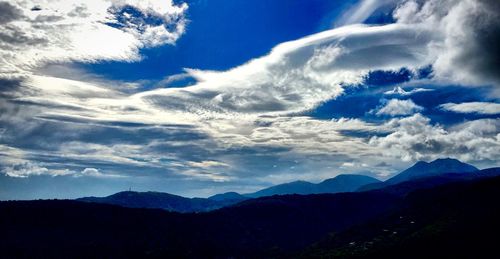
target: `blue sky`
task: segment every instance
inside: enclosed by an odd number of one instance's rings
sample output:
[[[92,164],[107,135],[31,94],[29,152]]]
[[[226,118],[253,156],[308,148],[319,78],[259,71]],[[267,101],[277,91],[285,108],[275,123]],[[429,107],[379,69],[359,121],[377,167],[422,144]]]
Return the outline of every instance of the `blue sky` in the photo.
[[[0,199],[69,198],[92,195],[105,195],[125,189],[162,191],[189,196],[205,196],[226,191],[250,192],[274,184],[296,180],[318,181],[344,173],[361,173],[384,179],[419,160],[454,157],[482,168],[497,166],[500,153],[499,102],[500,67],[498,60],[499,4],[489,0],[436,1],[388,0],[333,1],[329,0],[225,1],[219,0],[167,1],[92,1],[60,1],[42,3],[31,1],[0,1],[0,60]]]

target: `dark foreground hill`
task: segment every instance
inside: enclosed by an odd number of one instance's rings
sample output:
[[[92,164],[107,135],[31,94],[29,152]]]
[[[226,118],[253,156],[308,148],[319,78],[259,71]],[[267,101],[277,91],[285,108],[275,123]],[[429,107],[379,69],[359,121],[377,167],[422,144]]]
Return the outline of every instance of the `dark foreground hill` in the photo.
[[[331,233],[328,237],[293,257],[312,258],[498,258],[500,254],[498,250],[498,235],[500,231],[500,223],[498,219],[500,215],[500,177],[496,177],[479,181],[467,182],[458,182],[430,189],[419,190],[412,193],[405,199],[403,206],[388,215],[373,220],[368,223],[359,225],[342,232]]]
[[[354,193],[273,196],[249,200],[233,206],[206,213],[183,214],[151,209],[137,209],[74,201],[34,201],[0,202],[0,231],[2,238],[0,245],[0,258],[24,257],[73,258],[78,257],[125,258],[161,257],[178,258],[276,257],[315,256],[365,257],[382,256],[406,258],[416,255],[434,255],[431,249],[437,248],[435,255],[453,255],[489,252],[495,252],[490,245],[495,239],[500,229],[496,220],[500,214],[500,178],[491,178],[479,181],[475,180],[458,182],[428,189],[420,189],[405,195],[377,191]],[[302,252],[298,252],[316,242],[317,245]]]
[[[292,251],[305,247],[332,231],[341,231],[349,227],[362,223],[399,205],[400,199],[384,193],[375,194],[365,193],[345,193],[302,196],[298,195],[266,197],[247,201],[234,206],[207,213],[185,214],[169,212],[163,210],[126,208],[111,205],[72,201],[24,201],[0,203],[0,230],[2,237],[0,244],[0,257],[39,256],[73,258],[77,256],[86,257],[157,257],[157,256],[202,258],[240,256],[260,257]]]

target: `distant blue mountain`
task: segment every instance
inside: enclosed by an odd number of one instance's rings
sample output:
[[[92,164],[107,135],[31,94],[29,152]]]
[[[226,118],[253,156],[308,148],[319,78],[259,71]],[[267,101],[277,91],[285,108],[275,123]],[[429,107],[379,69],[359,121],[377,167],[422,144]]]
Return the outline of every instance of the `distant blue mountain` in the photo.
[[[447,184],[458,182],[462,182],[486,179],[487,178],[500,177],[500,166],[495,168],[491,168],[480,170],[474,172],[468,173],[447,173],[425,177],[414,178],[410,180],[394,184],[390,184],[377,189],[372,191],[377,192],[381,192],[400,196],[404,196],[416,190],[428,189],[436,187]]]
[[[249,199],[249,197],[247,197],[236,192],[225,192],[227,193],[217,194],[212,196],[208,198],[208,199],[216,201],[233,201],[237,202]]]
[[[460,161],[456,159],[445,158],[435,160],[429,163],[428,162],[420,161],[415,164],[411,167],[405,170],[384,182],[369,184],[361,187],[358,191],[363,191],[383,188],[384,187],[416,179],[429,177],[442,175],[447,174],[467,174],[477,172],[479,171],[479,169],[469,164]]]
[[[330,193],[347,192],[351,192],[357,190],[361,186],[368,184],[378,183],[382,181],[368,176],[363,175],[349,174],[342,174],[333,178],[325,180],[317,185],[316,190],[317,188],[317,193]]]
[[[305,181],[296,181],[274,186],[252,193],[244,194],[244,196],[255,198],[260,197],[276,195],[299,194],[303,195],[312,194],[328,193],[351,192],[356,190],[362,186],[375,183],[379,183],[380,181],[372,177],[362,175],[348,174],[343,174],[316,184]]]
[[[269,187],[253,193],[243,194],[246,196],[254,198],[260,197],[277,195],[294,194],[309,194],[314,193],[316,185],[312,183],[305,181],[295,181],[293,182],[285,183]]]
[[[386,182],[391,184],[398,183],[418,178],[425,177],[442,174],[455,173],[466,173],[475,172],[479,170],[479,169],[469,164],[464,163],[456,159],[446,158],[444,159],[438,159],[433,161],[429,163],[422,161],[418,162],[411,167],[403,171],[399,174],[393,177],[386,181]]]
[[[329,179],[317,184],[303,181],[299,181],[273,186],[254,193],[246,194],[241,194],[234,192],[229,192],[215,195],[208,198],[188,198],[171,194],[158,192],[137,192],[127,191],[121,192],[105,197],[87,197],[76,199],[79,201],[116,205],[133,208],[156,208],[179,212],[206,212],[233,205],[246,200],[253,198],[276,195],[297,194],[301,194],[305,195],[310,194],[328,193],[351,192],[356,190],[360,187],[367,184],[381,182],[371,177],[360,175],[340,175],[336,177]]]

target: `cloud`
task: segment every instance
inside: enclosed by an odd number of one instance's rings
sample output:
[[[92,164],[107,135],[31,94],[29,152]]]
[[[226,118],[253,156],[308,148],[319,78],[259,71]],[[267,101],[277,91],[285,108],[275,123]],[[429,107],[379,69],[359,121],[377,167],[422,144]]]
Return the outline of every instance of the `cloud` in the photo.
[[[426,31],[422,31],[417,28],[395,24],[385,26],[371,27],[358,25],[326,31],[294,41],[283,43],[277,46],[267,55],[230,70],[222,72],[187,69],[187,73],[199,82],[195,85],[179,89],[162,89],[141,93],[137,96],[159,109],[171,111],[181,110],[200,115],[231,114],[279,114],[303,112],[311,109],[323,102],[335,98],[343,93],[344,87],[361,84],[369,71],[377,69],[394,70],[407,66],[416,68],[427,63],[426,56],[421,55],[430,36]]]
[[[500,137],[499,133],[500,119],[483,119],[462,123],[454,126],[447,129],[438,124],[431,124],[430,119],[419,114],[412,115],[414,116],[398,119],[392,119],[384,125],[387,129],[393,132],[383,137],[373,136],[368,143],[379,150],[384,150],[383,154],[384,156],[400,158],[407,161],[426,160],[449,156],[450,157],[456,157],[464,161],[480,161],[485,160],[496,161],[500,153]]]
[[[107,99],[101,97],[88,99],[76,99],[68,93],[59,100],[38,96],[28,101],[62,102],[88,108],[86,112],[67,111],[55,114],[45,114],[44,117],[76,116],[81,119],[128,121],[147,123],[180,123],[198,125],[205,120],[220,117],[227,118],[249,116],[253,118],[263,115],[278,115],[299,113],[309,111],[324,102],[335,98],[344,93],[346,87],[362,84],[364,79],[369,72],[375,70],[397,71],[403,67],[412,70],[437,62],[439,55],[435,51],[434,46],[444,47],[441,27],[429,23],[425,17],[412,19],[409,15],[423,8],[416,4],[407,3],[400,6],[395,13],[398,23],[384,26],[349,26],[326,31],[276,46],[269,54],[227,71],[205,71],[193,69],[186,69],[187,75],[199,81],[195,85],[182,88],[159,89],[141,92],[128,97],[115,92],[116,97]],[[41,87],[53,92],[53,87],[49,88],[48,79],[34,87]],[[447,16],[435,16],[439,24],[448,22]],[[443,5],[451,11],[455,10],[453,5]],[[429,7],[431,13],[437,11]]]
[[[407,96],[412,95],[416,93],[432,91],[435,89],[420,88],[416,88],[412,89],[409,91],[407,91],[402,88],[398,86],[391,90],[384,92],[385,95],[394,95]]]
[[[379,106],[376,110],[370,111],[373,112],[379,116],[385,115],[396,116],[406,115],[410,115],[414,114],[423,110],[424,108],[420,106],[415,104],[411,99],[406,100],[392,99],[391,100],[387,100],[389,101],[384,100],[384,105],[380,107]]]
[[[79,177],[83,176],[87,177],[106,178],[120,178],[124,177],[123,175],[111,174],[106,174],[102,173],[99,169],[93,168],[86,168],[81,171],[81,172],[73,174],[74,177]]]
[[[461,83],[482,84],[500,84],[500,30],[500,2],[493,0],[436,0],[418,1],[410,0],[403,3],[394,11],[394,16],[398,23],[420,26],[424,26],[433,30],[438,37],[428,44],[432,55],[436,57],[432,65],[435,77]]]
[[[227,164],[222,162],[216,161],[205,160],[200,162],[190,161],[188,163],[189,166],[201,168],[222,167],[226,167],[228,166]]]
[[[0,2],[0,14],[2,14],[0,17],[0,24],[4,24],[21,18],[22,16],[22,11],[15,6],[8,2]]]
[[[51,62],[96,62],[104,60],[132,61],[141,59],[138,51],[142,48],[174,43],[184,32],[187,21],[185,15],[187,4],[174,4],[171,0],[163,1],[158,0],[140,1],[136,0],[86,1],[67,0],[47,1],[23,1],[18,0],[0,3],[0,77],[9,78],[30,75],[33,69]]]
[[[496,103],[486,102],[468,102],[464,103],[458,103],[460,104],[452,103],[446,103],[439,106],[441,109],[458,113],[472,113],[490,115],[500,114],[500,104]]]
[[[8,166],[3,168],[1,172],[8,176],[12,177],[25,178],[31,176],[47,175],[52,176],[58,176],[69,175],[74,173],[67,169],[56,169],[50,170],[45,167],[40,166],[39,163],[26,161],[26,162],[16,164]]]

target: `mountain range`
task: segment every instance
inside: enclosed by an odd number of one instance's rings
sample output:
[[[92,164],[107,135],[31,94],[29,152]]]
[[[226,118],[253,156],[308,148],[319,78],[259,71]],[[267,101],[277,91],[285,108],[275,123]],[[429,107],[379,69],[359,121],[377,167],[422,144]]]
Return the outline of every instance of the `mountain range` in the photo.
[[[212,196],[208,198],[188,198],[171,194],[158,192],[139,192],[127,191],[121,192],[105,197],[87,197],[76,199],[79,201],[110,204],[133,208],[157,208],[179,212],[197,212],[210,211],[238,203],[253,198],[276,195],[299,194],[303,195],[325,193],[351,192],[365,185],[381,182],[369,176],[344,174],[346,175],[339,175],[333,178],[325,180],[317,184],[304,181],[297,181],[273,186],[253,193],[241,194],[234,192],[229,192]]]
[[[245,194],[244,196],[253,198],[276,195],[297,194],[305,195],[310,194],[331,193],[348,192],[352,192],[365,185],[370,184],[378,183],[381,181],[371,177],[363,175],[347,174],[342,174],[333,178],[327,179],[317,184],[312,183],[305,181],[297,181],[273,186],[253,193]]]
[[[337,193],[376,190],[381,190],[386,187],[414,180],[436,176],[442,176],[430,181],[423,181],[423,183],[436,185],[443,183],[460,179],[466,177],[480,177],[479,170],[473,166],[452,158],[436,159],[431,162],[420,161],[391,178],[383,182],[375,178],[363,175],[349,174],[342,174],[333,178],[327,179],[317,184],[305,181],[296,181],[277,185],[266,188],[253,193],[242,194],[235,192],[230,192],[219,194],[206,198],[187,198],[167,193],[153,192],[133,192],[129,191],[121,192],[105,197],[87,197],[76,199],[80,201],[109,204],[133,208],[157,208],[179,212],[202,212],[214,210],[239,203],[246,200],[267,196],[296,194],[305,195],[327,193]],[[412,189],[411,185],[405,187]],[[392,187],[390,190],[396,190]]]

